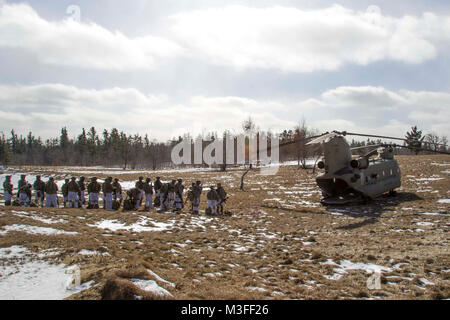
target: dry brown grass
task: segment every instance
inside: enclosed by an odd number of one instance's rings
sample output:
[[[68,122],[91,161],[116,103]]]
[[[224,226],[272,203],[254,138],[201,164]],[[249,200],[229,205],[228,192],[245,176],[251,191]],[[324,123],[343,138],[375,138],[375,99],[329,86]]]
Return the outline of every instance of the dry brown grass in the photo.
[[[136,278],[154,280],[178,299],[434,299],[449,298],[450,279],[448,245],[449,239],[449,205],[437,203],[438,199],[449,198],[449,166],[436,166],[429,163],[450,163],[449,156],[419,156],[415,157],[399,157],[403,178],[403,184],[396,197],[384,197],[367,205],[338,208],[326,208],[319,205],[320,196],[311,173],[294,167],[282,167],[278,175],[271,177],[261,176],[252,171],[246,178],[246,192],[238,191],[241,171],[219,172],[200,172],[160,175],[166,180],[182,177],[187,185],[192,181],[203,180],[204,186],[221,181],[231,196],[226,208],[234,213],[232,217],[206,218],[203,213],[199,218],[186,213],[175,216],[136,212],[107,212],[103,210],[0,208],[0,230],[7,225],[20,224],[45,227],[78,232],[77,236],[63,235],[54,236],[32,235],[22,232],[11,232],[0,236],[0,247],[22,245],[35,252],[55,248],[59,254],[45,259],[81,267],[82,282],[93,280],[99,285],[72,296],[71,299],[133,299],[136,295],[148,299],[158,298],[140,290],[127,279]],[[381,290],[368,290],[366,284],[368,274],[362,270],[350,271],[337,280],[325,278],[335,274],[335,265],[323,264],[329,259],[336,263],[345,260],[375,264],[392,268],[392,272],[383,272]],[[156,223],[162,222],[174,224],[167,230],[159,232],[108,231],[91,226],[103,220],[116,220],[128,226],[138,222],[144,216]],[[44,218],[64,221],[49,225],[41,221],[32,219],[32,215]],[[146,269],[154,271],[162,278],[175,284],[173,287],[151,276]],[[81,249],[108,253],[109,255],[79,255]],[[123,180],[135,180],[140,174],[118,176]],[[439,177],[443,180],[421,181],[409,176],[420,178]],[[425,212],[448,213],[440,216],[421,215]],[[429,280],[433,285],[423,285],[421,278]],[[420,222],[428,222],[432,225],[416,225]],[[408,263],[394,269],[398,263]],[[22,210],[30,215],[17,214]],[[36,172],[36,167],[25,170]],[[202,198],[203,210],[206,199]],[[148,176],[157,176],[150,172]]]

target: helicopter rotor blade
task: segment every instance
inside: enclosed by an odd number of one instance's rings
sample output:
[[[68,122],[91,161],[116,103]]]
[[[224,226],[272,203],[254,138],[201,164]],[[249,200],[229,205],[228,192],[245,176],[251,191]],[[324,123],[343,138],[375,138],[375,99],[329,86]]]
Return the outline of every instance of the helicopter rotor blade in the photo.
[[[327,139],[331,137],[336,136],[337,133],[335,132],[331,133],[327,133],[322,135],[311,141],[306,144],[309,145],[320,143],[321,143]]]
[[[398,145],[393,145],[393,147],[405,148],[408,149],[412,150],[425,151],[434,153],[445,154],[450,155],[450,152],[444,151],[433,150],[429,149],[406,146]]]

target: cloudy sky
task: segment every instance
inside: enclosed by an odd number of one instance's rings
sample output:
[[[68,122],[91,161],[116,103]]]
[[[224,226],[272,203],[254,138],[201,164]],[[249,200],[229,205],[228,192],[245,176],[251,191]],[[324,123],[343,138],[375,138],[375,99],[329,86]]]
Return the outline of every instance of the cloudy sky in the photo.
[[[339,0],[334,1],[270,0],[215,0],[144,0],[122,1],[116,0],[24,1],[0,0],[0,130],[8,134],[12,128],[23,135],[30,131],[45,138],[57,136],[62,126],[67,126],[70,135],[75,136],[83,127],[116,128],[131,133],[149,134],[151,138],[163,140],[188,132],[195,134],[208,131],[239,130],[242,121],[251,115],[260,128],[275,131],[293,127],[304,117],[308,125],[322,131],[335,129],[401,136],[414,124],[425,131],[450,136],[450,5],[447,0],[438,1],[402,0],[393,1]]]

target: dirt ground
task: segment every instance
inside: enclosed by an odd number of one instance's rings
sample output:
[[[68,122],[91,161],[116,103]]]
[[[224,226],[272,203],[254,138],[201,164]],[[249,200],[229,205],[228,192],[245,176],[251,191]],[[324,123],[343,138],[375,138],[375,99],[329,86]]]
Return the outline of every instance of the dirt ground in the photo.
[[[135,278],[153,280],[172,294],[173,299],[450,299],[450,293],[450,219],[450,183],[450,156],[426,156],[397,156],[402,172],[402,185],[396,196],[384,196],[368,204],[343,207],[324,207],[319,204],[321,196],[314,179],[317,174],[291,166],[282,166],[276,176],[263,176],[254,171],[246,175],[244,192],[239,190],[241,171],[218,172],[204,171],[141,174],[153,178],[158,174],[165,180],[183,178],[186,187],[196,180],[202,180],[204,187],[221,181],[230,196],[226,208],[234,214],[230,217],[206,217],[202,211],[200,216],[193,216],[186,211],[180,215],[137,212],[109,212],[102,210],[22,208],[0,208],[0,249],[20,245],[36,253],[52,249],[57,254],[44,257],[48,262],[80,266],[82,283],[93,280],[97,285],[68,298],[73,299],[129,298],[139,296],[148,299],[162,298],[139,289],[126,279]],[[5,232],[12,224],[45,227],[77,233],[53,235],[32,234],[18,230]],[[55,174],[62,178],[70,174],[79,175],[80,168],[69,173],[61,168],[20,168],[21,172]],[[380,288],[368,289],[367,280],[373,275],[365,270],[382,267]],[[140,173],[118,176],[123,181],[136,180]],[[120,229],[104,229],[105,222],[124,226]],[[207,194],[203,191],[201,209],[205,210]],[[78,254],[84,249],[99,253],[88,255]],[[95,176],[104,177],[112,174],[102,175],[99,170]],[[148,273],[149,268],[161,278]]]

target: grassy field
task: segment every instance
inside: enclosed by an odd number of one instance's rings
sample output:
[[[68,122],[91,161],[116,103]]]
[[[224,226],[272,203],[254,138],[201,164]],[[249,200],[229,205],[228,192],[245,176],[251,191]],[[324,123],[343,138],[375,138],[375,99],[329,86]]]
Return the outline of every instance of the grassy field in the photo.
[[[72,295],[68,299],[134,298],[153,299],[430,299],[450,298],[450,219],[450,156],[398,156],[402,172],[402,185],[396,196],[380,198],[368,204],[343,207],[324,207],[319,204],[321,196],[311,171],[300,170],[293,166],[283,166],[276,176],[264,176],[255,171],[246,176],[245,192],[239,190],[241,171],[219,172],[206,171],[154,173],[142,174],[153,178],[159,174],[163,180],[183,178],[187,187],[196,180],[203,180],[204,187],[221,181],[230,197],[226,208],[234,214],[230,217],[191,216],[187,211],[180,215],[137,212],[108,212],[103,210],[19,208],[0,208],[0,248],[6,250],[14,246],[23,246],[33,253],[52,252],[39,258],[48,262],[79,266],[81,270],[81,283],[95,283],[90,288]],[[51,168],[21,168],[20,172],[52,174],[62,179],[68,174],[81,175],[83,169]],[[159,295],[136,286],[129,279],[153,280],[170,294]],[[368,270],[381,270],[381,288],[369,290],[366,281],[371,275]],[[118,175],[122,181],[134,181],[141,173]],[[0,256],[0,269],[13,262]],[[205,209],[207,192],[203,192],[201,209]],[[95,176],[104,177],[114,174],[103,174],[99,168]],[[38,232],[49,229],[66,232]]]

